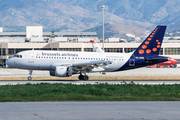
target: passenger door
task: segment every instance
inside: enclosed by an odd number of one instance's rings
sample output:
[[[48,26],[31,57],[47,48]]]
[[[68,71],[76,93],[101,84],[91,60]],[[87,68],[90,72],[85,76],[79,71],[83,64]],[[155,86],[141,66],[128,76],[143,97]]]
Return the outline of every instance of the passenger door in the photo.
[[[130,58],[129,62],[129,66],[135,66],[135,56],[134,55]]]
[[[29,52],[28,55],[28,62],[30,63],[34,63],[34,53],[33,52]]]

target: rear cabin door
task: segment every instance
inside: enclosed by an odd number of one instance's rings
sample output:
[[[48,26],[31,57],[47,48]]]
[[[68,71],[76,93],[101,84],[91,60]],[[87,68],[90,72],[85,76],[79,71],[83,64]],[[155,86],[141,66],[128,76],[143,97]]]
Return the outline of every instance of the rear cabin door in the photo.
[[[129,62],[129,66],[135,66],[135,56],[134,55],[130,58]]]

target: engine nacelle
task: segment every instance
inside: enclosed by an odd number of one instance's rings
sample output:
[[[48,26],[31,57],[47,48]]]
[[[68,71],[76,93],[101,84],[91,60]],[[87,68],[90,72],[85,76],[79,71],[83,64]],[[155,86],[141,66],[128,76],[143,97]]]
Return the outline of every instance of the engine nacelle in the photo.
[[[56,65],[55,70],[50,70],[49,72],[51,76],[65,77],[73,76],[72,75],[73,71],[72,67],[62,66],[57,66]]]
[[[51,70],[50,73],[51,76],[66,77],[72,76],[73,71],[72,67],[62,66],[56,66],[55,71]]]

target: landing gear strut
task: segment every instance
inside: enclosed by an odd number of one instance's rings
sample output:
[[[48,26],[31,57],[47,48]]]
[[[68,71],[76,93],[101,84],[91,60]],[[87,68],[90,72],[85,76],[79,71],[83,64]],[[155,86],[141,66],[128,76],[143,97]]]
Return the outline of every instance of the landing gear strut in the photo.
[[[89,78],[86,74],[84,75],[83,76],[81,72],[79,76],[78,75],[79,80],[84,80],[85,81],[89,80]]]
[[[32,75],[33,70],[29,70],[29,74],[30,76],[28,78],[29,81],[33,80],[32,79],[31,75]]]

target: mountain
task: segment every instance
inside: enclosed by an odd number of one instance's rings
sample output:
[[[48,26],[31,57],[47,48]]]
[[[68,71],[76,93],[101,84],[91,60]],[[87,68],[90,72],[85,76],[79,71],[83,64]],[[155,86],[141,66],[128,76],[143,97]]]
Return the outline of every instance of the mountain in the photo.
[[[144,0],[110,0],[112,1],[106,0],[93,0],[89,1],[85,0],[62,0],[58,2],[60,2],[63,4],[68,5],[79,6],[85,9],[93,11],[98,11],[97,8],[97,6],[99,6],[103,4],[108,6],[109,7],[107,11],[111,14],[115,15],[122,18],[126,20],[129,20],[143,22],[150,24],[151,24],[151,28],[150,26],[143,27],[145,26],[133,25],[135,24],[131,25],[134,26],[148,29],[152,29],[152,26],[160,24],[163,24],[168,25],[168,30],[172,30],[176,29],[180,27],[180,4],[180,0],[152,0],[148,1]],[[53,0],[57,2],[59,1],[57,0]]]
[[[152,30],[155,26],[159,24],[163,24],[168,25],[168,29],[169,31],[177,29],[180,27],[180,9],[179,4],[180,6],[180,0],[152,0],[148,1],[142,0],[109,0],[12,0],[0,0],[0,26],[18,26],[42,25],[46,29],[55,29],[61,31],[81,31],[102,25],[102,10],[99,10],[97,7],[103,4],[108,6],[108,8],[105,12],[105,23],[114,24],[114,30],[118,28],[115,26],[128,26],[150,30]],[[8,27],[5,30],[14,30],[15,27],[12,28]]]
[[[125,34],[128,33],[130,33],[136,36],[139,36],[144,35],[148,33],[148,31],[144,29],[136,27],[124,25],[120,25],[111,23],[110,24],[108,23],[104,25],[105,32],[104,36],[105,34],[104,38],[106,39],[111,37],[126,38]],[[94,27],[86,30],[83,32],[95,32],[97,33],[99,38],[103,38],[102,31],[102,26],[96,26],[98,27]]]

